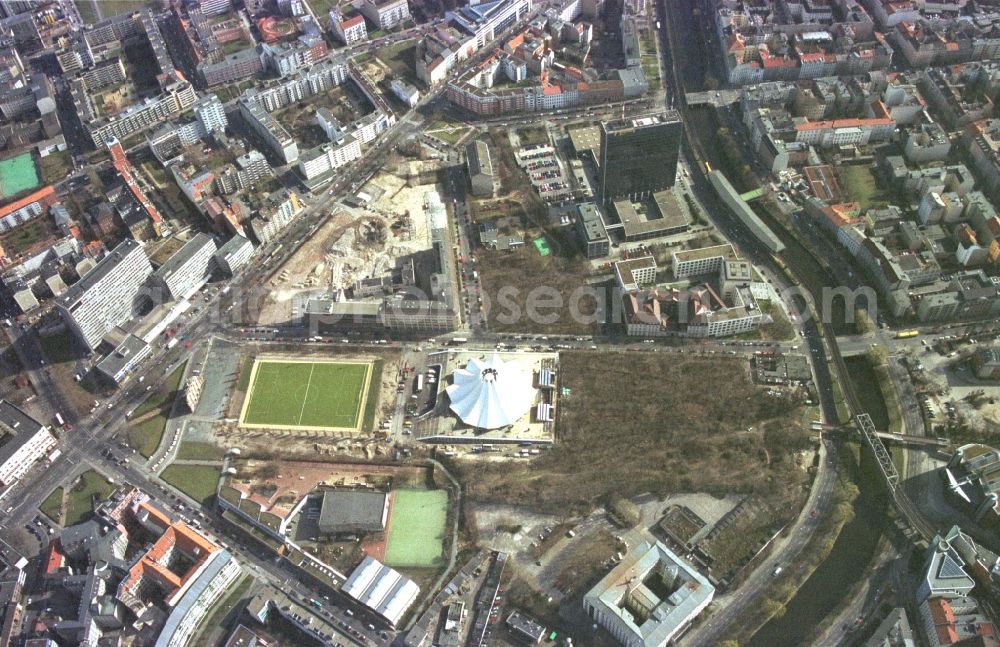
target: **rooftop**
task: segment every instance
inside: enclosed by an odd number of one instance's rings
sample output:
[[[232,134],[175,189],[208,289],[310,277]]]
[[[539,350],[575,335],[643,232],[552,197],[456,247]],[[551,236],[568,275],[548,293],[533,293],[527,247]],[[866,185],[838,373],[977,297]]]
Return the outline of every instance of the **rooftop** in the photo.
[[[736,260],[738,257],[731,244],[725,244],[689,250],[678,251],[673,254],[674,259],[679,262],[684,262],[698,260],[720,256],[727,260]]]
[[[596,159],[600,159],[600,127],[592,125],[590,126],[583,126],[569,129],[568,134],[573,148],[577,155],[582,153],[587,150],[593,151]]]
[[[644,541],[638,545],[606,576],[585,596],[585,604],[598,610],[610,625],[614,623],[616,636],[626,632],[632,635],[626,644],[663,645],[671,641],[682,628],[708,605],[714,595],[714,587],[699,573],[660,542],[653,544]]]
[[[609,133],[627,131],[635,129],[639,129],[666,123],[678,122],[681,120],[678,112],[672,110],[658,115],[650,115],[639,117],[632,117],[616,121],[602,122],[602,127]]]
[[[622,285],[638,284],[634,277],[634,272],[646,269],[656,269],[657,265],[653,256],[645,256],[643,257],[620,261],[615,264],[616,269],[620,276]]]
[[[484,141],[477,139],[466,146],[466,154],[470,171],[470,174],[480,174],[493,177],[493,169],[488,145]]]
[[[16,406],[4,400],[0,400],[0,465],[7,461],[16,451],[45,427]]]
[[[209,245],[215,246],[214,238],[208,234],[204,233],[199,233],[188,241],[161,266],[157,270],[154,274],[158,277],[165,278],[182,268],[206,246]]]
[[[83,276],[78,282],[73,285],[63,294],[56,298],[58,304],[68,307],[76,301],[113,271],[122,260],[137,249],[141,250],[143,245],[132,239],[125,239],[108,254],[92,269]]]
[[[510,425],[527,414],[535,398],[535,391],[530,374],[522,371],[516,363],[505,362],[495,354],[486,360],[472,359],[465,367],[457,369],[453,374],[453,383],[447,387],[446,391],[451,401],[451,410],[468,425],[482,429],[493,429]]]
[[[607,240],[608,236],[605,227],[599,208],[593,203],[583,203],[578,205],[579,218],[585,233],[588,242]]]
[[[420,589],[414,582],[370,556],[367,556],[344,583],[341,589],[344,593],[377,613],[394,625],[399,622],[405,612],[416,600]]]
[[[384,530],[385,526],[388,498],[387,493],[374,491],[344,490],[324,491],[318,525],[323,532],[351,532],[355,531],[374,532]]]

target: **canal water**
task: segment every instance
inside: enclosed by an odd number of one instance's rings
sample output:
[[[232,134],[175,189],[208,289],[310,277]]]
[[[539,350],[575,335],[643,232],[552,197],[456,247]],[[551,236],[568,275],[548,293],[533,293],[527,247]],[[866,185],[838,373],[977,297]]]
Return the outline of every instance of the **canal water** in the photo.
[[[750,647],[772,647],[804,644],[829,612],[836,608],[866,572],[887,526],[885,489],[877,466],[868,452],[863,451],[860,465],[843,465],[860,489],[860,493],[854,504],[854,519],[843,528],[826,560],[816,569],[786,606],[786,615],[769,621],[751,638]],[[864,357],[846,358],[847,367],[862,404],[870,414],[876,426],[881,429],[887,428],[888,416],[874,373]]]

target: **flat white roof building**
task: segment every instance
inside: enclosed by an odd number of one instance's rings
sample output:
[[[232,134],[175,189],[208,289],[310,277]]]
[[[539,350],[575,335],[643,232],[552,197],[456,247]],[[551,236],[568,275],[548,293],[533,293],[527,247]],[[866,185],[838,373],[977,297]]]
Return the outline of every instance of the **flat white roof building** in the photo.
[[[242,236],[237,234],[219,248],[213,256],[216,264],[221,270],[230,276],[234,275],[242,268],[248,264],[252,257],[254,252],[254,248],[248,239]]]
[[[134,313],[135,301],[147,279],[153,271],[141,244],[129,238],[120,244],[77,282],[56,299],[56,305],[63,319],[78,337],[91,349],[96,349],[106,333],[128,320]]]
[[[57,442],[46,426],[39,423],[13,404],[0,400],[0,485],[6,486],[16,481],[36,462],[56,446]]]
[[[183,647],[190,644],[190,639],[199,625],[214,608],[216,604],[229,590],[231,586],[243,572],[239,564],[227,550],[221,550],[210,556],[204,566],[172,610],[156,642],[154,647]]]
[[[495,354],[486,360],[473,359],[464,367],[453,372],[453,382],[446,390],[451,402],[451,410],[466,424],[481,429],[493,429],[510,425],[520,419],[530,410],[537,393],[532,384],[532,376],[513,362],[504,362]]]
[[[699,573],[661,543],[641,542],[583,598],[583,606],[589,617],[609,631],[617,640],[627,647],[663,647],[672,641],[710,602],[714,595],[714,587]]]
[[[199,233],[187,242],[154,273],[155,282],[168,291],[171,299],[176,300],[186,299],[206,283],[210,273],[210,266],[213,256],[218,249],[214,237],[204,233]]]
[[[419,589],[418,585],[398,572],[368,555],[344,583],[342,587],[343,592],[386,619],[394,627],[418,597]]]

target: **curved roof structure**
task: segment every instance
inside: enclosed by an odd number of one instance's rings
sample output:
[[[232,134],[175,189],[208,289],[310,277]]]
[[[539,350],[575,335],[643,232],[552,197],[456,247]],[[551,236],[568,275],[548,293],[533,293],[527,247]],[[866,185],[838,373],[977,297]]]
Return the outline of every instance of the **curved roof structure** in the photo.
[[[463,368],[457,369],[453,374],[453,382],[446,390],[451,402],[450,408],[465,424],[482,429],[492,429],[510,425],[525,415],[530,409],[535,396],[531,375],[513,363],[505,363],[495,354],[488,360],[473,359]]]

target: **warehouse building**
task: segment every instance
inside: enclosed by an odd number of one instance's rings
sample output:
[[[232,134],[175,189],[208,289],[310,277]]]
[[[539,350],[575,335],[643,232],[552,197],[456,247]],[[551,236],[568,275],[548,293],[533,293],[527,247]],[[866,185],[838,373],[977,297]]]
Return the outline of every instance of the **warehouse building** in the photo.
[[[407,610],[416,601],[419,594],[419,587],[414,582],[368,555],[342,585],[342,592],[375,612],[395,627]]]
[[[488,146],[483,140],[475,140],[466,146],[466,156],[467,166],[472,192],[476,197],[492,196],[494,191],[494,174]]]

